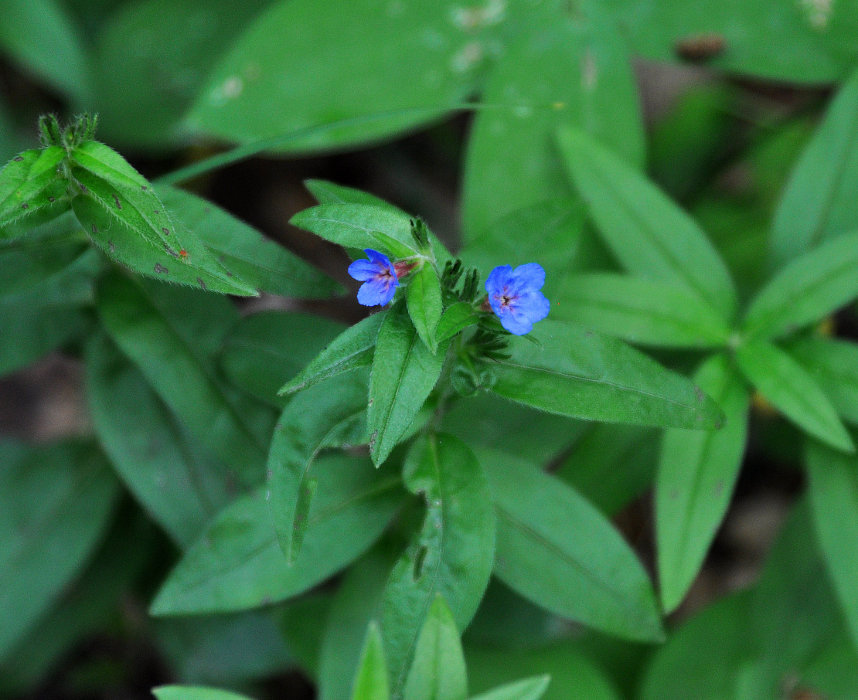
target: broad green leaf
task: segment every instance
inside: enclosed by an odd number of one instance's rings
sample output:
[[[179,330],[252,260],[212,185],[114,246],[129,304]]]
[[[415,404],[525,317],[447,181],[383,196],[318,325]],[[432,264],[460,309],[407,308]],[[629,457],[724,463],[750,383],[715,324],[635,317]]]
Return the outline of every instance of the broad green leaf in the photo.
[[[33,222],[39,223],[59,215],[69,208],[69,199],[67,193],[68,184],[61,172],[61,165],[66,156],[65,150],[57,145],[41,149],[27,150],[13,157],[0,171],[0,240],[22,237],[27,231],[27,227]]]
[[[464,658],[456,623],[449,608],[441,595],[437,595],[431,605],[416,644],[413,662],[409,671],[403,695],[410,700],[465,700],[467,693],[467,677]]]
[[[71,175],[80,193],[72,199],[72,208],[81,225],[96,245],[110,258],[145,276],[230,294],[250,296],[257,294],[254,288],[224,267],[196,236],[177,222],[167,211],[150,184],[116,152],[101,143],[89,140],[71,152]]]
[[[408,317],[399,304],[387,313],[379,329],[372,364],[369,389],[369,403],[367,414],[371,456],[376,466],[382,464],[411,425],[440,376],[449,342],[440,344],[435,354],[424,345]]]
[[[858,216],[855,211],[853,194],[858,188],[858,73],[853,73],[830,104],[825,117],[795,165],[778,206],[773,223],[771,244],[775,263],[780,266],[812,249],[827,238],[858,229]]]
[[[589,425],[554,472],[556,477],[565,482],[608,516],[612,516],[642,493],[652,484],[658,459],[658,430],[634,425],[596,424]]]
[[[422,495],[426,503],[426,515],[421,529],[394,567],[384,593],[382,607],[382,629],[393,697],[401,697],[419,633],[436,596],[441,594],[449,605],[458,628],[463,630],[474,615],[488,583],[494,558],[495,520],[488,483],[475,456],[466,445],[450,435],[427,435],[417,442],[407,458],[403,473],[406,485],[412,493]]]
[[[452,338],[464,329],[476,324],[479,322],[480,316],[472,304],[464,302],[456,302],[445,309],[439,320],[435,330],[435,339],[437,343],[441,343]]]
[[[371,364],[380,326],[388,314],[385,311],[370,316],[344,331],[334,339],[292,379],[280,388],[279,395],[290,394],[312,386],[317,383],[346,372]]]
[[[787,352],[798,361],[823,391],[841,417],[852,424],[858,423],[858,345],[848,341],[810,336],[805,338],[801,338],[787,346]]]
[[[201,539],[190,548],[168,577],[151,606],[153,615],[178,615],[235,611],[264,606],[302,593],[348,564],[372,544],[389,522],[400,501],[399,478],[372,469],[367,460],[332,455],[318,459],[315,470],[318,487],[310,509],[301,558],[290,565],[281,550],[271,523],[265,488],[241,498],[226,508],[210,523]]]
[[[649,577],[633,552],[606,518],[576,492],[555,478],[542,473],[529,462],[488,450],[479,453],[490,479],[498,521],[497,553],[494,573],[512,589],[544,608],[602,631],[630,640],[655,641],[664,639],[660,614]]]
[[[90,68],[82,34],[67,9],[66,4],[52,0],[8,0],[4,5],[3,21],[0,25],[0,50],[10,55],[20,64],[66,94],[79,100],[89,97],[92,88]]]
[[[380,630],[377,622],[372,621],[368,628],[365,644],[354,685],[352,700],[388,700],[390,696],[388,679]]]
[[[858,231],[846,235],[842,235],[821,245],[790,262],[769,281],[751,302],[743,322],[745,335],[749,338],[773,338],[790,333],[824,317],[858,296]]]
[[[380,613],[379,607],[390,570],[396,558],[390,547],[378,546],[358,561],[346,572],[334,598],[324,629],[318,665],[317,683],[320,700],[336,700],[347,697],[352,688],[352,681],[360,659],[367,629],[373,617]]]
[[[615,339],[602,337],[568,324],[548,320],[540,322],[529,337],[511,338],[512,358],[496,362],[497,380],[492,391],[506,398],[546,411],[583,419],[666,427],[710,428],[719,426],[723,417],[716,404],[687,379],[665,369],[649,358]]]
[[[319,622],[327,619],[333,603],[333,593],[323,589],[307,596],[303,596],[277,610],[277,620],[280,636],[290,653],[294,658],[294,663],[309,677],[314,679],[318,676],[319,656],[321,649],[324,626]]]
[[[336,184],[329,181],[314,179],[304,180],[304,185],[316,199],[319,204],[361,204],[390,209],[395,212],[406,215],[401,209],[372,194],[353,188]]]
[[[527,11],[540,17],[514,39],[489,77],[482,99],[491,107],[477,112],[468,142],[463,199],[465,239],[468,244],[480,238],[506,246],[502,234],[496,230],[497,220],[511,212],[555,198],[567,198],[572,194],[552,137],[559,124],[574,124],[596,136],[638,165],[644,156],[644,134],[635,79],[624,42],[615,28],[604,19],[571,17],[570,13],[533,7]],[[519,242],[528,241],[532,246],[542,240],[541,232],[521,230],[516,237]],[[511,261],[507,257],[496,265]]]
[[[285,296],[312,299],[331,297],[344,291],[341,286],[282,246],[266,238],[256,230],[204,199],[178,189],[159,185],[156,190],[166,207],[171,210],[176,220],[195,235],[227,268],[257,290]]]
[[[588,205],[602,236],[617,259],[629,272],[657,280],[681,284],[691,293],[720,313],[727,322],[732,319],[736,304],[736,292],[725,264],[695,221],[641,174],[585,133],[564,126],[557,131],[558,142],[567,169],[575,185]]]
[[[270,448],[267,466],[269,492],[265,496],[270,502],[271,517],[282,549],[290,565],[298,559],[308,523],[307,514],[312,510],[314,495],[318,486],[317,478],[310,472],[318,455],[325,447],[339,447],[346,444],[366,442],[366,378],[364,373],[348,374],[302,392],[287,405],[276,426]]]
[[[184,0],[178,3],[168,0],[144,0],[125,4],[108,16],[99,32],[94,53],[98,80],[100,130],[107,140],[162,150],[183,139],[179,122],[202,88],[210,71],[228,46],[261,8],[266,5],[266,0],[236,3],[229,0]],[[186,31],[164,31],[165,27],[184,28]]]
[[[225,330],[219,323],[214,323],[211,313],[185,315],[187,301],[179,308],[167,309],[159,308],[153,285],[144,286],[117,274],[103,279],[99,287],[97,305],[104,328],[126,356],[140,369],[152,387],[183,423],[195,438],[202,441],[238,473],[242,483],[252,485],[259,482],[267,452],[266,438],[259,434],[249,415],[216,377],[206,351],[216,349]],[[190,337],[187,324],[208,324],[219,333],[208,340],[204,332]],[[196,310],[207,303],[200,300]],[[185,294],[183,300],[193,298]]]
[[[707,360],[694,375],[694,381],[716,401],[725,413],[726,419],[723,427],[716,431],[708,432],[673,429],[665,431],[655,485],[656,534],[661,602],[666,613],[674,610],[682,600],[696,576],[729,504],[740,469],[746,441],[749,404],[749,394],[742,379],[725,355],[716,355]]]
[[[854,444],[839,419],[833,406],[818,384],[790,355],[770,343],[759,342],[741,346],[737,351],[736,357],[741,370],[764,397],[790,420],[809,434],[838,449],[850,452],[854,451]]]
[[[481,67],[489,60],[507,12],[502,4],[485,8],[462,6],[452,0],[381,6],[373,0],[352,0],[346,4],[328,0],[293,0],[275,3],[244,31],[212,73],[188,118],[190,125],[222,138],[242,142],[294,133],[294,138],[278,145],[277,150],[293,152],[350,145],[400,133],[405,129],[434,120],[473,92]]]
[[[442,314],[442,298],[440,282],[437,273],[431,264],[424,264],[420,269],[413,273],[410,277],[406,291],[406,297],[408,313],[421,339],[427,348],[435,352],[437,347],[435,339],[435,332]]]
[[[109,522],[118,494],[117,485],[102,454],[90,443],[71,441],[32,448],[13,441],[1,441],[0,447],[0,551],[0,657],[4,656],[40,618],[79,572],[98,544]]]
[[[186,547],[196,540],[208,520],[235,495],[241,481],[235,471],[212,457],[198,442],[190,439],[181,423],[151,389],[145,378],[115,347],[104,335],[98,335],[88,343],[86,355],[86,382],[88,403],[96,435],[123,482],[152,518],[161,525],[180,546]]]
[[[605,673],[590,659],[585,656],[574,642],[564,641],[537,648],[511,650],[503,648],[465,645],[465,653],[471,690],[478,692],[495,688],[499,682],[515,681],[529,674],[546,674],[540,679],[534,679],[536,683],[550,675],[550,683],[542,696],[543,700],[568,700],[572,698],[586,698],[590,700],[620,700],[621,695]],[[528,695],[516,696],[501,695],[496,699],[489,690],[485,695],[485,700],[522,700],[535,696]],[[480,695],[471,700],[484,700],[484,696]]]
[[[299,372],[344,329],[342,324],[318,315],[271,310],[259,312],[243,318],[233,327],[225,339],[219,355],[220,365],[227,378],[233,383],[269,404],[282,408],[287,399],[276,398],[284,379]]]
[[[682,347],[703,348],[724,346],[730,337],[731,329],[718,312],[697,296],[689,295],[686,289],[678,284],[612,273],[569,274],[563,278],[562,287],[551,297],[554,319],[568,320],[630,342],[659,347]]]
[[[853,556],[855,544],[858,539],[858,460],[854,457],[844,455],[810,440],[806,451],[809,482],[809,496],[813,521],[826,566],[845,617],[854,644],[858,649],[858,603],[854,595],[858,587],[858,560]]]
[[[200,686],[174,685],[162,686],[153,689],[152,692],[157,700],[252,700],[247,696],[228,691],[212,688]]]
[[[544,675],[512,682],[477,695],[472,696],[470,700],[540,700],[551,683],[551,676]]]

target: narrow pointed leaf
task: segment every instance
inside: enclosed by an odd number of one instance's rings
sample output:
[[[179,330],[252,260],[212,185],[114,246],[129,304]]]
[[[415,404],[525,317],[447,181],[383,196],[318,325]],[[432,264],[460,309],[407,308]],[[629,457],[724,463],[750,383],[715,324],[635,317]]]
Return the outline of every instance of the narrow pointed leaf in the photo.
[[[416,443],[404,466],[405,484],[412,493],[424,495],[427,511],[422,528],[395,566],[387,583],[382,604],[382,629],[393,697],[401,697],[417,639],[432,603],[440,593],[448,603],[458,628],[464,629],[475,613],[489,580],[494,554],[495,521],[488,483],[473,453],[465,444],[449,435],[430,435]]]
[[[550,684],[552,678],[548,675],[543,675],[512,682],[477,695],[471,696],[470,700],[538,700],[544,695]]]
[[[425,346],[407,315],[399,306],[388,312],[379,330],[372,365],[369,389],[369,403],[367,415],[371,456],[376,465],[382,464],[411,425],[440,376],[449,343],[441,344],[435,354]]]
[[[464,658],[458,631],[451,612],[442,596],[437,595],[430,608],[417,641],[413,662],[409,671],[403,696],[409,700],[465,700],[467,692],[467,678]]]
[[[553,318],[569,320],[603,333],[635,343],[660,347],[683,347],[704,348],[725,346],[732,331],[720,314],[708,304],[697,297],[689,294],[685,288],[674,283],[611,273],[591,273],[565,276],[560,291],[552,295]]]
[[[435,331],[435,339],[438,344],[450,339],[466,328],[478,323],[480,316],[474,308],[472,304],[464,302],[456,302],[443,311]]]
[[[346,372],[371,364],[380,326],[386,317],[387,312],[381,312],[370,316],[344,331],[332,341],[292,379],[280,388],[279,395],[286,395],[305,389],[317,383]]]
[[[496,362],[497,379],[492,391],[504,397],[545,411],[582,419],[656,426],[708,429],[718,426],[722,419],[721,411],[713,401],[684,377],[665,369],[654,361],[618,340],[602,337],[569,324],[547,320],[540,322],[529,336],[511,339],[512,358]]]
[[[215,688],[200,686],[178,685],[171,685],[169,686],[161,686],[153,689],[152,692],[157,700],[253,700],[247,696],[236,693]]]
[[[694,376],[695,382],[720,405],[726,416],[724,427],[716,431],[708,432],[671,429],[664,433],[655,487],[656,530],[659,580],[662,604],[666,612],[672,611],[681,601],[696,576],[729,504],[738,475],[746,443],[749,395],[742,379],[724,355],[717,355],[706,361]]]
[[[378,622],[372,621],[368,628],[365,643],[354,684],[352,700],[386,700],[390,697],[388,679],[383,647]]]
[[[312,232],[326,240],[346,248],[361,249],[379,249],[379,239],[373,236],[373,232],[383,233],[416,254],[416,244],[411,233],[411,218],[404,213],[385,207],[363,204],[324,204],[306,209],[293,216],[289,223],[295,226]],[[396,257],[396,252],[382,247],[381,252]]]
[[[364,373],[345,375],[303,392],[290,401],[279,419],[270,448],[267,467],[271,515],[281,547],[290,565],[298,558],[308,523],[307,516],[311,509],[316,480],[310,471],[320,451],[327,447],[338,447],[348,443],[358,444],[366,440],[366,378]]]
[[[858,424],[858,345],[848,341],[810,336],[798,340],[786,347],[787,352],[798,361],[825,393],[840,416],[849,423]]]
[[[31,221],[44,221],[44,215],[57,216],[69,208],[69,199],[67,195],[68,184],[63,175],[60,167],[66,156],[65,150],[58,146],[51,146],[41,149],[27,150],[13,157],[0,171],[0,240],[12,238],[23,231],[17,228],[10,228],[13,224],[29,225]]]
[[[631,273],[680,284],[720,313],[727,322],[735,313],[736,293],[726,265],[696,222],[642,175],[618,157],[583,132],[564,127],[557,132],[559,145],[568,171],[578,190],[586,201],[604,239],[620,263]]]
[[[429,264],[425,264],[413,274],[408,282],[406,297],[408,313],[423,343],[432,351],[436,351],[435,331],[442,314],[442,301],[440,281],[434,267]]]
[[[660,613],[649,578],[638,559],[607,518],[573,490],[555,478],[544,474],[528,462],[489,450],[480,450],[490,480],[498,522],[497,552],[494,573],[512,589],[543,608],[601,631],[629,640],[657,641],[663,638]]]
[[[750,338],[773,338],[790,333],[822,318],[858,296],[858,232],[852,232],[828,241],[790,262],[769,281],[751,302],[744,320],[745,334]]]
[[[368,461],[339,455],[322,457],[316,467],[318,488],[309,513],[302,557],[291,566],[283,555],[271,524],[265,488],[239,499],[216,516],[200,539],[191,547],[170,574],[152,604],[151,611],[154,616],[228,612],[264,606],[304,592],[340,569],[365,551],[386,527],[398,506],[401,496],[398,478],[372,469]]]
[[[790,420],[809,434],[838,449],[850,452],[854,451],[854,445],[849,435],[840,421],[832,404],[812,377],[786,352],[769,343],[759,342],[741,346],[736,355],[739,366],[749,380],[767,400],[784,414]]]
[[[318,179],[308,179],[303,183],[320,204],[362,204],[391,209],[395,212],[406,214],[399,208],[372,194],[353,188],[336,184],[332,182]]]

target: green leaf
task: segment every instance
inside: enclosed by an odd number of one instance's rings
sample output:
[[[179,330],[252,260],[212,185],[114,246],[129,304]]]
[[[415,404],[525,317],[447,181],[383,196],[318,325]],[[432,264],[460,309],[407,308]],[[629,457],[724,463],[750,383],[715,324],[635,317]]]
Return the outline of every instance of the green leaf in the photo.
[[[153,391],[140,371],[130,364],[104,335],[97,335],[88,343],[86,355],[86,382],[88,403],[96,435],[124,483],[153,519],[161,525],[179,545],[186,547],[196,540],[208,520],[232,498],[240,482],[238,474],[215,459],[197,442],[189,438],[181,422],[174,416]]]
[[[388,679],[380,630],[377,622],[372,621],[368,627],[365,644],[354,685],[352,700],[386,700],[390,697]]]
[[[583,419],[666,427],[709,428],[720,426],[722,415],[716,404],[687,379],[665,369],[654,361],[617,340],[602,337],[561,322],[542,321],[528,337],[511,338],[512,358],[496,362],[497,380],[492,391],[504,397],[545,411]]]
[[[858,345],[847,341],[809,336],[796,341],[788,345],[786,349],[791,356],[798,361],[828,397],[837,412],[844,420],[854,424],[858,422]]]
[[[539,700],[543,696],[551,681],[551,676],[543,675],[508,683],[470,698],[473,700]]]
[[[765,398],[791,421],[809,434],[838,449],[850,452],[854,451],[854,444],[837,416],[835,409],[814,379],[788,354],[770,343],[758,342],[741,346],[737,351],[736,356],[739,366],[749,380]]]
[[[791,261],[773,277],[751,302],[743,322],[745,335],[749,338],[774,338],[790,333],[822,318],[858,296],[858,231],[835,238]]]
[[[721,347],[727,343],[732,331],[718,312],[698,297],[689,295],[684,287],[674,283],[612,273],[590,273],[564,276],[561,289],[551,296],[554,319],[573,321],[603,333],[635,343],[660,347],[687,347],[698,348]]]
[[[265,0],[253,0],[237,4],[227,0],[185,0],[179,3],[168,0],[143,0],[123,4],[108,16],[99,29],[95,53],[99,92],[97,106],[100,118],[100,130],[107,140],[162,150],[186,140],[179,123],[203,86],[209,73],[228,46],[265,4]],[[186,27],[189,31],[169,32],[164,27]]]
[[[267,467],[271,515],[281,547],[290,565],[298,560],[304,535],[308,524],[307,515],[313,506],[312,499],[317,487],[317,481],[310,471],[320,451],[327,447],[339,447],[345,444],[365,442],[366,382],[365,373],[345,375],[303,392],[297,396],[287,405],[276,426],[269,454]]]
[[[225,375],[232,383],[268,403],[282,409],[288,399],[277,398],[277,393],[285,378],[293,376],[300,371],[344,329],[342,324],[318,315],[296,312],[272,311],[259,312],[241,319],[231,330],[225,339],[219,358],[221,367]]]
[[[716,355],[707,360],[695,374],[694,381],[716,401],[725,413],[725,424],[720,430],[707,432],[673,429],[666,431],[663,439],[655,487],[656,532],[661,601],[666,612],[671,612],[679,605],[698,572],[729,504],[740,468],[746,442],[749,405],[749,392],[726,356]]]
[[[217,348],[234,311],[224,317],[220,305],[228,300],[180,288],[156,289],[157,285],[144,286],[118,275],[103,278],[98,290],[97,308],[104,328],[126,356],[140,369],[152,387],[194,436],[234,467],[242,483],[252,485],[259,482],[267,452],[267,437],[259,434],[249,415],[216,377],[208,354]],[[171,297],[181,300],[179,306],[168,306]],[[194,327],[202,324],[216,330],[207,331]],[[196,308],[189,305],[196,301]]]
[[[231,271],[239,276],[243,281],[259,290],[283,296],[311,299],[327,298],[343,292],[344,288],[282,246],[267,238],[251,227],[204,199],[178,189],[159,185],[156,190],[165,205],[183,227],[191,231]]]
[[[608,633],[630,640],[659,641],[663,636],[660,614],[650,580],[636,556],[607,519],[576,492],[555,478],[542,473],[528,462],[486,449],[479,453],[486,466],[493,493],[498,520],[497,552],[494,573],[512,589],[543,608]]]
[[[152,615],[173,615],[228,612],[264,606],[302,593],[348,564],[373,543],[388,524],[400,502],[399,479],[372,469],[366,460],[336,454],[318,459],[315,470],[318,487],[310,509],[301,558],[290,565],[281,550],[271,523],[265,488],[241,498],[226,508],[210,523],[202,537],[190,548],[168,577],[151,606]]]
[[[412,423],[440,377],[449,343],[440,344],[435,355],[423,344],[410,320],[399,305],[387,313],[378,332],[370,379],[367,418],[370,437],[370,453],[376,466],[382,464]]]
[[[242,695],[236,693],[209,687],[180,685],[171,685],[169,686],[161,686],[153,689],[152,692],[158,700],[252,700],[248,696]]]
[[[27,231],[27,227],[57,216],[70,207],[67,192],[68,184],[59,170],[66,156],[65,150],[58,146],[50,146],[42,149],[27,150],[13,157],[0,171],[0,241],[23,236]]]
[[[472,304],[464,302],[456,302],[445,309],[439,320],[435,330],[435,339],[436,343],[442,343],[452,338],[464,329],[476,324],[479,322],[480,317],[479,313],[475,310]]]
[[[406,291],[406,297],[408,313],[422,341],[432,352],[436,352],[437,346],[435,339],[435,332],[442,314],[442,302],[440,281],[434,267],[430,264],[425,264],[416,271],[410,277]]]
[[[858,539],[858,460],[853,456],[848,456],[825,447],[813,441],[809,441],[806,452],[811,510],[814,526],[826,565],[855,646],[858,647],[858,603],[854,594],[858,586],[858,563],[853,555],[855,543]]]
[[[380,8],[374,0],[353,0],[347,4],[306,0],[275,3],[245,30],[213,72],[188,119],[192,127],[238,142],[294,133],[294,138],[277,149],[291,152],[356,144],[399,133],[404,129],[432,121],[472,93],[480,69],[489,56],[506,14],[505,8],[471,9],[449,0]]]
[[[380,326],[386,317],[388,312],[381,312],[370,316],[344,331],[330,342],[310,363],[279,390],[279,395],[290,394],[312,386],[317,383],[346,372],[371,364]]]
[[[100,143],[89,140],[72,151],[71,175],[80,192],[71,201],[75,216],[93,241],[108,257],[146,276],[225,293],[248,296],[257,294],[254,288],[243,282],[220,263],[196,236],[179,224],[169,214],[149,183],[116,152]]]
[[[382,606],[382,629],[393,697],[401,697],[417,639],[433,601],[439,594],[448,602],[458,628],[463,630],[474,615],[488,583],[494,558],[495,521],[488,483],[472,451],[455,437],[443,435],[429,435],[416,443],[406,461],[403,474],[406,485],[412,493],[422,495],[426,503],[426,515],[421,529],[394,567],[386,586]]]
[[[726,265],[696,222],[642,175],[587,134],[565,126],[557,131],[558,142],[569,174],[586,202],[603,238],[617,259],[629,272],[657,280],[680,284],[723,316],[728,322],[735,312],[736,293]]]
[[[8,440],[0,442],[0,547],[0,653],[1,658],[32,628],[79,572],[96,547],[108,525],[119,492],[102,454],[89,443],[72,441],[32,448]]]
[[[315,679],[318,674],[318,660],[321,648],[324,627],[319,621],[327,620],[333,601],[333,594],[324,589],[293,601],[277,611],[277,619],[279,635],[300,669],[308,676]],[[280,668],[285,665],[281,661]]]
[[[565,12],[528,7],[528,14],[539,17],[513,40],[488,78],[482,101],[492,108],[477,111],[468,143],[465,167],[463,206],[465,238],[468,245],[477,237],[503,244],[504,238],[497,230],[497,220],[510,213],[555,198],[567,198],[572,194],[552,137],[558,125],[573,124],[591,133],[638,165],[644,156],[644,134],[635,80],[625,43],[610,23],[589,16],[585,19],[569,17]],[[521,230],[515,240],[536,244],[542,239],[541,232]],[[517,258],[505,258],[494,265],[506,263]],[[524,255],[522,263],[533,259]],[[552,251],[547,244],[542,251]]]
[[[364,191],[323,180],[315,179],[308,179],[303,182],[305,186],[320,204],[360,204],[389,209],[400,214],[407,215],[404,211],[380,198]]]
[[[775,213],[771,242],[775,261],[779,266],[809,251],[824,240],[858,228],[858,216],[855,211],[853,194],[858,188],[858,71],[841,86],[839,93],[830,104],[824,119],[796,163]]]
[[[414,659],[408,674],[403,696],[411,700],[465,700],[467,693],[467,678],[464,658],[458,631],[452,613],[441,595],[436,595],[427,614],[415,648]]]

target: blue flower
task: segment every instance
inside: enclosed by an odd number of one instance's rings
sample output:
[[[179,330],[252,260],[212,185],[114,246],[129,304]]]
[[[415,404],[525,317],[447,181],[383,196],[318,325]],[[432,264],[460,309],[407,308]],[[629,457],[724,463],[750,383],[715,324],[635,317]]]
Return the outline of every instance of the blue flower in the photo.
[[[499,266],[493,269],[485,283],[489,304],[505,329],[514,335],[523,335],[531,331],[534,323],[543,319],[549,314],[550,303],[540,290],[545,282],[545,271],[538,263],[527,263],[514,269],[509,265]]]
[[[383,306],[390,302],[395,293],[395,289],[398,285],[398,277],[393,263],[383,253],[370,249],[364,249],[369,259],[360,259],[352,262],[348,269],[349,276],[365,283],[359,288],[357,298],[359,303],[365,306]]]

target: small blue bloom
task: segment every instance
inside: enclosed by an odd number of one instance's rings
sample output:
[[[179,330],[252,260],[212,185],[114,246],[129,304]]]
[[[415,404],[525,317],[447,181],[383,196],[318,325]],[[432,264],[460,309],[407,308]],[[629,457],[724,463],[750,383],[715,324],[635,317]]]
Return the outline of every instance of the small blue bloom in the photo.
[[[383,253],[370,249],[364,249],[369,259],[360,259],[352,262],[348,269],[349,276],[364,283],[358,290],[357,298],[359,303],[365,306],[383,306],[390,302],[395,293],[395,288],[399,285],[397,274],[393,263]]]
[[[534,323],[543,319],[549,314],[550,303],[540,290],[545,283],[545,271],[538,263],[527,263],[514,269],[509,265],[499,266],[493,269],[485,283],[489,304],[505,329],[514,335],[524,335],[531,331]]]

